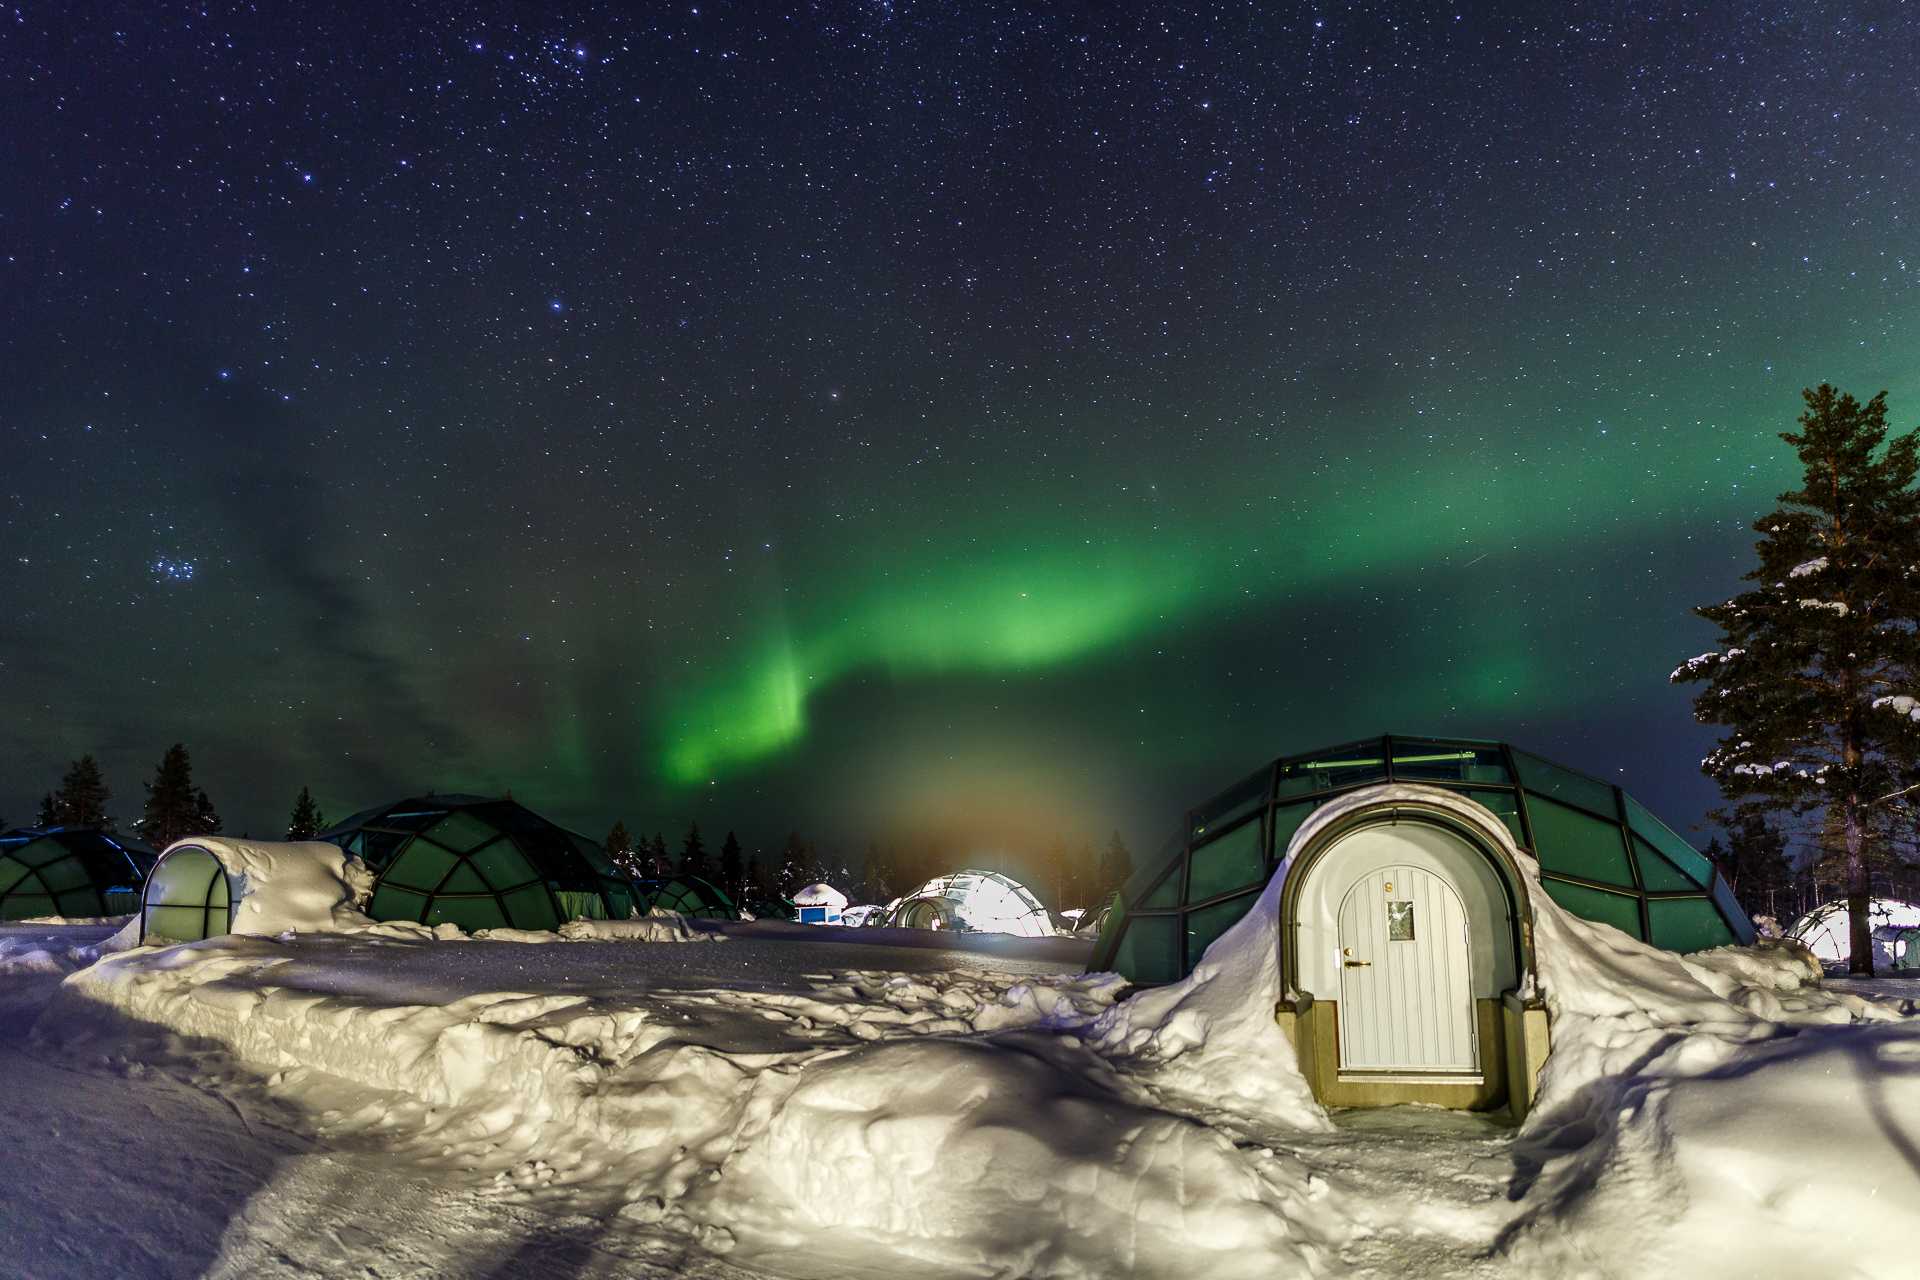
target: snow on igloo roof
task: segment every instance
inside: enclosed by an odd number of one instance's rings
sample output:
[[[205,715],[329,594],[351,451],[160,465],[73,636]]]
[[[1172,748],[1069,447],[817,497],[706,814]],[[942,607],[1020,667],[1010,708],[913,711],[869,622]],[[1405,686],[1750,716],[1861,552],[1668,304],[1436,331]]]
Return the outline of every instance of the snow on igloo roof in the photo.
[[[1028,937],[1052,937],[1054,930],[1048,912],[1033,893],[1023,885],[1003,873],[968,869],[931,879],[900,899],[890,910],[888,923],[896,925],[908,924],[914,917],[916,903],[942,903],[947,907],[941,915],[956,927],[982,932],[996,932]]]
[[[1787,930],[1787,936],[1804,942],[1822,961],[1840,963],[1848,959],[1851,948],[1849,904],[1843,899],[1821,905],[1794,922]],[[1871,930],[1920,927],[1920,905],[1896,899],[1876,898],[1870,900],[1868,913]],[[1880,954],[1884,949],[1876,946],[1876,963],[1890,963],[1890,955]]]
[[[826,883],[815,883],[804,887],[793,895],[793,901],[796,905],[825,906],[836,908],[845,908],[850,900],[845,894]]]

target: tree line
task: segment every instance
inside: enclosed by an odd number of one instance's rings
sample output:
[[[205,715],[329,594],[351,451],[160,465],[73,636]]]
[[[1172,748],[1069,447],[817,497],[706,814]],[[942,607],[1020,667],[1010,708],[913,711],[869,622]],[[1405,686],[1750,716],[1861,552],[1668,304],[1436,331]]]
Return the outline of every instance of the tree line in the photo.
[[[713,882],[737,901],[748,903],[788,898],[810,883],[829,883],[856,902],[887,903],[937,876],[967,868],[1002,871],[1025,884],[1045,902],[1055,907],[1093,906],[1132,875],[1132,855],[1118,831],[1113,832],[1105,849],[1097,853],[1089,841],[1073,847],[1058,839],[1039,860],[959,851],[937,840],[885,843],[871,841],[857,861],[790,831],[781,847],[765,853],[744,850],[735,832],[729,829],[717,855],[710,855],[697,819],[672,852],[662,832],[648,837],[632,833],[623,821],[616,821],[603,842],[609,858],[626,874],[644,880],[691,874]]]
[[[143,783],[142,815],[131,824],[136,838],[158,850],[182,838],[221,834],[225,824],[206,790],[195,783],[190,753],[184,744],[175,742],[163,754],[150,781]],[[35,827],[81,827],[116,832],[119,824],[108,808],[113,794],[94,755],[87,753],[70,763],[58,787],[43,794],[34,823]],[[327,822],[307,786],[303,786],[292,807],[285,839],[308,839],[324,829]]]

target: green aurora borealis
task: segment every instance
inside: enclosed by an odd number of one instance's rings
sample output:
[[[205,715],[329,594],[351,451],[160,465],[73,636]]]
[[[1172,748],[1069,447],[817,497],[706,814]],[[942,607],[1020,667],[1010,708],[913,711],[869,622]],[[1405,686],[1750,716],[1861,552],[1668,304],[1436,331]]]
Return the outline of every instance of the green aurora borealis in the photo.
[[[303,782],[335,817],[424,789],[506,791],[580,830],[730,828],[764,848],[793,828],[857,852],[871,837],[1033,850],[1058,838],[1155,843],[1185,806],[1278,753],[1384,731],[1506,738],[1624,784],[1683,830],[1713,801],[1696,763],[1710,739],[1665,675],[1712,640],[1689,607],[1733,590],[1750,557],[1750,523],[1785,485],[1801,386],[1888,391],[1896,425],[1918,423],[1920,117],[1910,91],[1920,20],[1819,8],[1732,15],[1352,9],[1320,20],[1237,10],[856,6],[778,22],[752,7],[669,14],[663,9],[231,18],[231,40],[202,42],[187,7],[22,24],[7,131],[20,177],[0,198],[13,249],[0,265],[7,493],[0,629],[0,813],[19,821],[79,752],[98,753],[124,818],[167,743],[184,740],[231,830],[273,833]]]

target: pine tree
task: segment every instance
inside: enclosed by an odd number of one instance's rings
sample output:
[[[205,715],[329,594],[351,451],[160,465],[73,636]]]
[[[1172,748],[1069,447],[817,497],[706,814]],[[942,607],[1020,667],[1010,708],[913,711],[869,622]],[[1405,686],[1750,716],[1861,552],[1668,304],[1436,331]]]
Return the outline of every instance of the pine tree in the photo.
[[[104,807],[111,796],[95,758],[89,753],[71,763],[53,802],[53,825],[110,829],[111,825]]]
[[[1733,804],[1779,814],[1823,813],[1843,845],[1851,927],[1851,972],[1872,974],[1870,922],[1873,811],[1904,792],[1920,752],[1920,632],[1920,493],[1912,488],[1920,465],[1920,431],[1888,440],[1884,391],[1864,404],[1826,384],[1805,392],[1799,432],[1781,433],[1804,465],[1803,487],[1780,495],[1780,508],[1757,521],[1759,566],[1745,576],[1753,586],[1730,600],[1694,610],[1721,630],[1718,648],[1681,664],[1671,679],[1706,684],[1693,701],[1697,721],[1727,726],[1727,734],[1701,764]]]
[[[721,888],[738,901],[744,890],[744,872],[742,860],[742,849],[734,831],[728,830],[720,853],[719,870]]]
[[[691,823],[684,841],[678,870],[681,875],[708,878],[707,854],[697,821]]]
[[[657,831],[647,848],[646,861],[649,871],[649,878],[664,879],[673,874],[673,867],[668,857],[666,844],[663,834]]]
[[[767,889],[764,870],[758,852],[756,851],[748,856],[745,872],[744,898],[749,901],[757,901],[769,896]]]
[[[645,878],[640,859],[636,853],[633,838],[621,820],[616,820],[604,841],[604,850],[609,860],[622,874],[635,878]]]
[[[1716,862],[1734,895],[1754,914],[1781,915],[1776,896],[1792,889],[1793,873],[1785,834],[1769,821],[1764,810],[1750,805],[1729,815],[1720,815],[1727,824],[1727,842],[1723,847],[1717,836],[1704,852]]]
[[[1100,865],[1101,894],[1118,889],[1131,877],[1133,870],[1132,855],[1117,829],[1111,833],[1110,841]]]
[[[157,768],[153,781],[145,784],[146,794],[143,817],[140,823],[141,838],[156,849],[164,849],[176,840],[195,834],[213,834],[202,828],[206,818],[211,815],[211,804],[206,804],[206,813],[201,812],[205,792],[197,792],[193,782],[190,758],[183,744],[175,743],[167,750]]]
[[[797,831],[790,831],[780,856],[776,882],[778,891],[782,896],[790,899],[800,889],[811,883],[805,878],[812,859],[811,849]]]
[[[223,830],[223,823],[204,788],[196,791],[194,802],[194,821],[193,830],[187,834],[200,835],[217,835]]]
[[[290,814],[286,837],[290,841],[309,840],[325,827],[325,819],[312,797],[309,788],[303,785]]]
[[[49,792],[44,794],[39,806],[35,822],[36,828],[46,828],[59,825],[58,806],[53,794]]]

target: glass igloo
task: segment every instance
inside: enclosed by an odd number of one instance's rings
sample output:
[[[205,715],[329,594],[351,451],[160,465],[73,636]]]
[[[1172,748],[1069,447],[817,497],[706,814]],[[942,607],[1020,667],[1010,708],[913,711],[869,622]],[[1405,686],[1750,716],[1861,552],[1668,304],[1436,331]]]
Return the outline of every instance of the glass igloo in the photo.
[[[1244,915],[1278,869],[1288,866],[1293,838],[1310,814],[1337,798],[1385,784],[1407,783],[1443,789],[1496,815],[1518,847],[1537,858],[1546,893],[1569,911],[1667,949],[1689,951],[1754,940],[1754,926],[1710,861],[1620,788],[1503,743],[1482,740],[1387,736],[1324,748],[1276,760],[1189,812],[1181,833],[1129,880],[1100,935],[1092,967],[1117,971],[1144,985],[1175,981],[1188,974],[1211,943]]]
[[[357,814],[316,837],[361,857],[378,875],[367,913],[377,920],[405,920],[430,924],[450,922],[468,931],[499,927],[546,931],[575,918],[628,918],[637,903],[634,888],[591,839],[560,827],[514,801],[463,795],[431,795],[408,799]]]
[[[92,828],[51,827],[13,830],[0,835],[0,921],[46,916],[93,917],[126,914],[138,910],[141,886],[157,857],[147,845]]]

